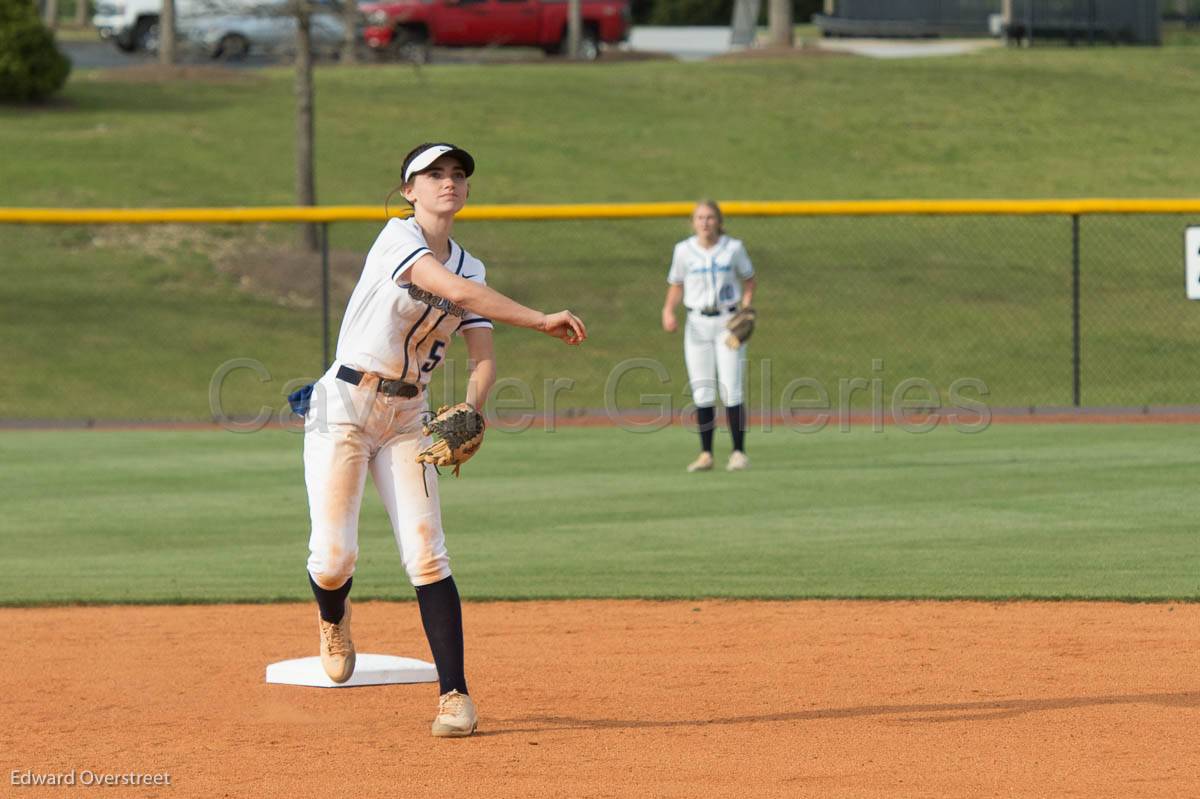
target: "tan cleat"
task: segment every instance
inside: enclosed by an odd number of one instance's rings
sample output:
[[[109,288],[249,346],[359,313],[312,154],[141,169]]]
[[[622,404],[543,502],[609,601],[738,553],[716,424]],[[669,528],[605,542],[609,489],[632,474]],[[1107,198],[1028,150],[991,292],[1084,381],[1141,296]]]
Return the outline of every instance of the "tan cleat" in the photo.
[[[688,465],[686,469],[688,473],[703,471],[708,471],[712,469],[714,464],[713,455],[709,452],[702,452],[693,462]]]
[[[743,452],[739,450],[734,450],[730,456],[726,468],[727,471],[738,471],[750,469],[750,462],[748,456]]]
[[[320,654],[323,667],[330,679],[336,683],[343,683],[350,679],[354,671],[356,658],[355,650],[351,635],[351,600],[347,596],[342,620],[336,624],[327,622],[319,617],[321,641],[320,646]]]
[[[431,732],[434,737],[468,737],[476,731],[478,720],[473,700],[467,695],[453,690],[440,696],[439,701],[438,713],[432,725]]]

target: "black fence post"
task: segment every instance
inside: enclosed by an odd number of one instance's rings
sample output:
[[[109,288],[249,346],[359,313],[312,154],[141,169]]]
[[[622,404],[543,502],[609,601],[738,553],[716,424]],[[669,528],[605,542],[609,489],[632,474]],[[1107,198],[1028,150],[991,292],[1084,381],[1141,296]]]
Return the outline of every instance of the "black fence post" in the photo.
[[[329,273],[329,222],[321,224],[321,248],[322,276],[321,281],[322,303],[322,333],[323,361],[321,371],[322,375],[331,365],[330,356],[329,325],[329,299],[330,289],[329,284],[330,280]]]
[[[1080,217],[1077,213],[1072,218],[1072,319],[1073,341],[1073,403],[1075,407],[1081,407],[1081,343],[1080,318]]]

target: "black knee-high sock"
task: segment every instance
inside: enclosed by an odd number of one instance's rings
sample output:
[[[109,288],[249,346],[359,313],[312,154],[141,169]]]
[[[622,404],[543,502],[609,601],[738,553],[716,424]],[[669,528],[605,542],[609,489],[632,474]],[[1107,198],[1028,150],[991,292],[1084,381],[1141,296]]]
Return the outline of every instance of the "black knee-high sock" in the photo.
[[[711,453],[713,446],[713,433],[715,425],[715,407],[697,407],[696,411],[699,430],[703,451]]]
[[[744,443],[746,422],[746,418],[744,404],[738,405],[726,408],[728,425],[731,433],[734,450],[745,452]]]
[[[468,694],[464,670],[464,653],[461,602],[453,576],[432,584],[415,588],[423,624],[438,674],[440,686],[439,693],[444,694],[452,690]]]
[[[309,582],[319,607],[321,617],[324,621],[335,624],[340,622],[344,614],[345,601],[350,591],[353,577],[349,578],[344,585],[337,589],[329,590],[320,587],[309,574]]]

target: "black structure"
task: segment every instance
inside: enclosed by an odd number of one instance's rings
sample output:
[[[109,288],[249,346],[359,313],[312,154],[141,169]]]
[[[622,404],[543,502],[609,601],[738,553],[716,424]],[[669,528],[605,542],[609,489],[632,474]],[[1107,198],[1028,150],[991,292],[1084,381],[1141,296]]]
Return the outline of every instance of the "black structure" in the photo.
[[[1119,43],[1161,45],[1161,0],[1012,0],[1012,18],[1004,33],[1009,40],[1029,42],[1047,38],[1065,40],[1071,43]]]
[[[982,36],[989,34],[989,17],[1001,12],[1001,0],[907,0],[900,2],[893,0],[837,0],[834,16],[815,15],[813,21],[825,36],[848,36],[912,38],[946,36]]]
[[[1038,39],[1059,39],[1074,43],[1114,43],[1161,44],[1161,0],[1012,0],[1012,18],[1001,32],[1011,41],[1029,43]],[[834,15],[815,15],[813,21],[824,36],[904,38],[924,38],[944,36],[984,36],[996,33],[991,24],[1003,11],[1003,0],[837,0]]]

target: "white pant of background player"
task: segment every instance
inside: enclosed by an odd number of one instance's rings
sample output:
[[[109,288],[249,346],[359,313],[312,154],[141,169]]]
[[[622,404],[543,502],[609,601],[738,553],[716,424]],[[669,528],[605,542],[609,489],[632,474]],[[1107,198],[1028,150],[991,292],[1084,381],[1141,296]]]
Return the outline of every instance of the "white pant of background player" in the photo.
[[[336,379],[337,363],[315,385],[304,438],[304,462],[311,517],[308,570],[317,584],[328,590],[338,589],[353,575],[358,552],[359,512],[368,471],[389,516],[404,567],[413,586],[424,586],[451,576],[441,519],[436,469],[416,462],[416,455],[432,443],[421,431],[428,410],[424,393],[414,398],[389,397],[377,392],[376,378],[368,374],[358,386]]]
[[[684,351],[690,390],[696,407],[713,407],[719,395],[722,405],[728,408],[742,404],[744,397],[744,378],[746,366],[745,345],[733,350],[724,343],[727,333],[726,325],[735,310],[731,307],[714,316],[705,316],[698,310],[689,310],[684,331]]]

